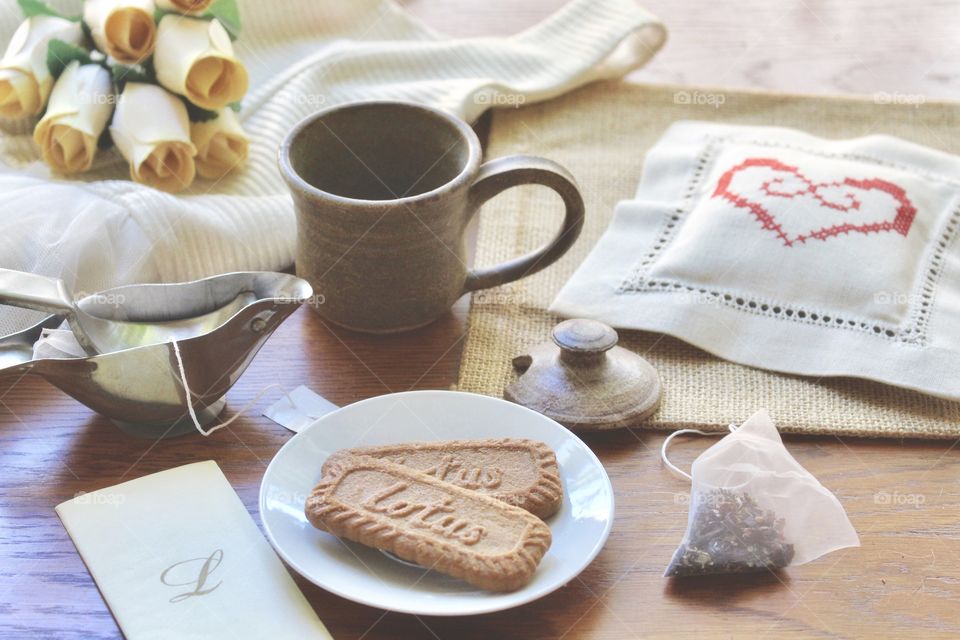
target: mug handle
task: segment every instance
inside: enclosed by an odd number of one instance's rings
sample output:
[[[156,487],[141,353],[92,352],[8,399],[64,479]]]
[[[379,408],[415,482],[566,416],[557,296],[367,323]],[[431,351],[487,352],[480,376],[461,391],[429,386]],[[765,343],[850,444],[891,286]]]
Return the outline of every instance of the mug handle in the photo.
[[[463,293],[494,287],[534,274],[555,262],[569,250],[579,236],[583,226],[585,213],[584,201],[574,178],[564,167],[552,161],[540,157],[518,155],[492,160],[482,165],[469,193],[469,221],[486,201],[512,187],[530,184],[543,185],[555,191],[563,200],[565,207],[565,217],[561,228],[552,240],[542,247],[532,252],[492,267],[470,271],[467,276]]]

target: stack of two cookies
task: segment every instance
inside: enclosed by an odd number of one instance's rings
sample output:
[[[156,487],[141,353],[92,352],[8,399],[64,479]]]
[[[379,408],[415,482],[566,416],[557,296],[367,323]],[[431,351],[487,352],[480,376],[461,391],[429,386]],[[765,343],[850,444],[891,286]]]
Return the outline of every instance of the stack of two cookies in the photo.
[[[543,520],[557,511],[562,503],[562,489],[555,453],[543,442],[521,439],[502,439],[403,444],[342,450],[331,455],[323,466],[321,479],[306,502],[305,511],[310,522],[316,527],[346,539],[393,553],[403,559],[458,578],[484,589],[500,592],[513,591],[529,583],[551,543],[551,531]]]

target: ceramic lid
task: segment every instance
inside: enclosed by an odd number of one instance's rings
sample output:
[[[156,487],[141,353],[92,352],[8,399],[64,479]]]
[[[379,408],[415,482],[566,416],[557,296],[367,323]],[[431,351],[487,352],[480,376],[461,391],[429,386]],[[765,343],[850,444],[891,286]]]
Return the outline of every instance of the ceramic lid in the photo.
[[[514,367],[521,372],[520,378],[505,390],[507,399],[542,413],[571,429],[596,430],[637,426],[657,410],[661,395],[661,385],[657,371],[647,360],[624,348],[616,346],[619,337],[615,330],[602,322],[584,319],[571,319],[558,324],[553,330],[552,341],[533,347],[528,354],[513,359]]]

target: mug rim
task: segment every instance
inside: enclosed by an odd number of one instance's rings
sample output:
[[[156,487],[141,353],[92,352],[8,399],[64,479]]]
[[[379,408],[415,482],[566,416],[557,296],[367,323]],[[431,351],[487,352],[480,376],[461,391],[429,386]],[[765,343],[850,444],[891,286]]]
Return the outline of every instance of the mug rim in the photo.
[[[403,100],[374,99],[347,102],[322,109],[307,116],[295,124],[286,135],[279,149],[278,158],[281,172],[290,187],[301,190],[312,196],[326,199],[347,205],[378,206],[412,203],[430,199],[456,188],[472,180],[480,165],[482,150],[478,136],[469,124],[462,119],[448,112],[426,104]],[[469,150],[467,161],[455,177],[434,189],[413,195],[387,199],[366,199],[343,196],[319,188],[306,181],[293,166],[291,159],[291,150],[294,143],[305,130],[319,120],[336,112],[360,109],[372,106],[397,107],[419,111],[432,117],[441,119],[453,125],[467,143]]]

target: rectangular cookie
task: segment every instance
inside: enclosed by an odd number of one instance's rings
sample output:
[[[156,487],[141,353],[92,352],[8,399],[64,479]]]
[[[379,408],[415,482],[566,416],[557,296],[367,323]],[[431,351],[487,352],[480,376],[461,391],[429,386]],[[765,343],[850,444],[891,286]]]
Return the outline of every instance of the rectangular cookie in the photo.
[[[562,504],[563,494],[555,453],[544,443],[532,439],[501,439],[425,442],[347,449],[334,453],[325,463],[324,468],[340,455],[366,455],[404,465],[465,488],[484,493],[507,503],[524,509],[544,519],[554,514]]]
[[[514,591],[528,583],[551,543],[550,529],[543,521],[528,512],[481,493],[456,486],[410,468],[367,456],[340,455],[328,465],[322,478],[306,501],[305,514],[314,526],[340,537],[394,553],[401,558],[461,579],[477,587],[498,592]]]

